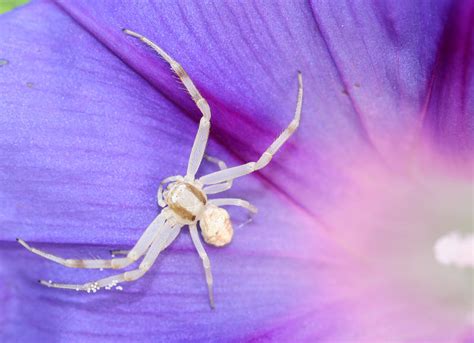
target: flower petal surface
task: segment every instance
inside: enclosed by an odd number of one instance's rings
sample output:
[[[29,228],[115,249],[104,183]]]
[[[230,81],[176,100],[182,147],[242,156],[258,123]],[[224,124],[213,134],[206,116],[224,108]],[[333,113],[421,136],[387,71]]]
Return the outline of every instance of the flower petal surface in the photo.
[[[408,164],[405,152],[427,137],[436,154],[441,146],[468,155],[472,150],[472,45],[462,43],[472,41],[472,5],[468,2],[438,1],[368,3],[362,4],[291,1],[273,2],[174,2],[50,1],[42,0],[0,17],[1,25],[10,29],[0,31],[0,128],[0,204],[0,282],[2,341],[97,341],[116,340],[157,341],[379,341],[383,339],[449,341],[467,325],[459,320],[464,311],[446,311],[440,302],[447,294],[423,292],[421,303],[414,302],[413,285],[426,287],[433,273],[414,283],[395,276],[373,260],[382,257],[401,263],[388,265],[407,271],[411,261],[390,250],[382,233],[392,236],[397,249],[422,249],[423,245],[396,244],[398,221],[382,222],[383,215],[404,213],[399,199],[413,196],[411,181],[407,192],[380,194],[376,191],[405,182],[398,178]],[[296,100],[298,70],[303,72],[305,92],[301,127],[267,167],[256,175],[237,181],[227,196],[245,197],[261,210],[252,223],[236,228],[247,219],[243,211],[231,209],[237,232],[231,245],[223,249],[208,248],[215,277],[217,309],[210,312],[200,262],[186,231],[163,253],[155,267],[141,280],[124,286],[124,290],[93,295],[44,289],[33,283],[36,278],[73,282],[100,278],[109,273],[66,269],[22,250],[13,241],[18,235],[40,247],[62,255],[107,258],[109,248],[130,247],[157,214],[156,188],[162,178],[184,172],[200,113],[162,60],[138,41],[123,34],[121,28],[130,28],[154,40],[182,64],[213,109],[210,153],[233,165],[257,159],[292,118]],[[425,225],[418,236],[434,238]],[[427,312],[433,314],[414,324],[413,319]],[[211,172],[215,166],[204,164],[201,173]],[[404,231],[409,241],[416,230]]]

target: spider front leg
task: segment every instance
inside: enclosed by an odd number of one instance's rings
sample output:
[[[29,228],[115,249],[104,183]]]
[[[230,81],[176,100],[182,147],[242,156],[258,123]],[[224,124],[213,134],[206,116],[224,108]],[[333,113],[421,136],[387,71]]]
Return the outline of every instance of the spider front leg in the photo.
[[[222,192],[231,188],[233,183],[231,179],[222,183],[217,184],[208,186],[203,188],[206,194],[213,194]],[[227,169],[227,166],[225,162],[214,157],[208,156],[210,155],[205,154],[204,157],[206,160],[217,165],[220,169],[221,170]]]
[[[176,231],[172,231],[172,232],[165,243],[165,244],[162,249],[166,249],[174,240],[178,234],[180,230],[174,230]],[[131,251],[129,250],[112,250],[109,252],[113,255],[126,255]]]
[[[209,203],[219,207],[229,205],[242,207],[246,209],[252,214],[256,214],[258,210],[255,206],[251,204],[247,201],[242,199],[236,198],[219,198],[217,199],[211,199],[210,198]]]
[[[214,309],[213,281],[210,261],[204,248],[199,237],[199,235],[196,224],[189,225],[191,237],[194,245],[202,261],[205,273],[208,290],[210,306]]]
[[[168,177],[161,181],[158,188],[157,195],[158,204],[160,207],[164,207],[167,205],[163,196],[163,185],[165,185],[167,183],[176,181],[182,179],[182,177],[178,175],[174,176],[172,176]]]
[[[263,168],[270,162],[273,156],[289,138],[299,126],[302,107],[303,93],[303,86],[302,75],[299,71],[298,76],[299,85],[297,103],[294,117],[288,126],[279,136],[267,149],[256,162],[251,162],[238,166],[215,172],[201,177],[199,180],[203,185],[210,185],[232,180],[239,177],[246,175]]]
[[[126,255],[131,251],[129,250],[110,250],[110,253],[112,257],[115,257],[117,255]]]
[[[118,269],[123,268],[131,264],[140,258],[146,251],[150,245],[163,228],[166,219],[168,215],[166,211],[163,211],[160,215],[155,218],[142,235],[132,249],[128,252],[126,257],[109,259],[67,259],[51,254],[39,249],[34,248],[21,239],[17,239],[18,242],[29,251],[49,260],[71,268],[100,269]]]
[[[189,93],[203,115],[200,121],[198,131],[190,154],[186,176],[188,179],[193,180],[196,173],[201,163],[207,143],[209,134],[211,113],[210,108],[205,98],[200,93],[189,76],[181,65],[156,44],[144,36],[130,30],[124,28],[123,32],[129,35],[139,39],[154,50],[168,63],[179,78]]]
[[[131,270],[124,273],[104,278],[96,281],[83,284],[65,284],[42,280],[39,281],[43,285],[52,288],[68,289],[80,291],[95,292],[102,288],[110,289],[120,283],[133,281],[142,277],[152,266],[155,262],[161,251],[163,251],[168,241],[175,239],[179,233],[181,226],[165,226],[161,235],[154,240],[146,254],[138,269]]]
[[[209,203],[216,206],[220,207],[221,206],[237,206],[242,207],[248,210],[250,215],[246,221],[240,224],[239,224],[238,228],[240,228],[252,222],[254,216],[258,211],[258,209],[247,201],[242,199],[236,198],[219,198],[217,199],[211,199],[207,202]]]

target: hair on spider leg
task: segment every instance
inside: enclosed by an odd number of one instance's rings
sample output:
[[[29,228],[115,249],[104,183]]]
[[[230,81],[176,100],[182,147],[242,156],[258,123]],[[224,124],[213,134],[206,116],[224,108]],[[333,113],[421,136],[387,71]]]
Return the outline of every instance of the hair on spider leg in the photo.
[[[253,208],[253,211],[247,212],[248,213],[247,220],[244,222],[238,225],[237,228],[241,228],[253,222],[254,218],[258,211],[258,209],[257,208]]]
[[[238,225],[237,228],[239,229],[249,224],[253,221],[253,216],[249,216],[247,220],[244,222]]]
[[[184,87],[181,83],[178,87],[180,88],[178,89],[185,90],[186,90],[185,85]]]
[[[129,250],[121,249],[111,249],[113,250],[109,250],[109,254],[113,257],[115,257],[117,255],[127,255],[129,252]]]
[[[88,255],[89,259],[93,260],[94,259],[98,259],[97,255],[96,255],[92,252],[89,250],[87,253],[87,257]]]
[[[180,90],[187,92],[188,92],[187,88],[186,87],[183,83],[180,78],[173,73],[172,78],[176,81],[177,81],[178,86]]]

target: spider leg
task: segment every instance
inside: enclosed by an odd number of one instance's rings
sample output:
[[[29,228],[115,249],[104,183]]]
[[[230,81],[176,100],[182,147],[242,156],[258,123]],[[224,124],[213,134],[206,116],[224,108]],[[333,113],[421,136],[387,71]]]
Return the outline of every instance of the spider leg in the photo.
[[[227,167],[226,163],[222,160],[219,159],[215,157],[210,156],[206,154],[203,155],[204,159],[205,159],[209,162],[216,164],[219,168],[221,170],[226,169]]]
[[[211,308],[214,308],[213,282],[213,280],[210,261],[204,248],[201,242],[197,228],[195,224],[189,225],[192,240],[197,251],[202,261],[205,273],[208,290],[210,304]]]
[[[168,63],[184,85],[203,115],[200,121],[199,127],[191,152],[188,164],[186,176],[190,179],[193,179],[201,163],[203,157],[209,134],[211,113],[210,108],[206,100],[202,96],[187,73],[186,72],[181,65],[170,56],[161,48],[156,44],[147,38],[137,33],[127,29],[123,29],[124,33],[139,39],[153,49]]]
[[[288,126],[260,157],[256,162],[251,162],[238,166],[215,172],[201,177],[199,180],[202,184],[207,185],[219,183],[224,181],[228,181],[246,175],[263,168],[270,162],[273,156],[289,138],[298,127],[300,120],[302,106],[303,92],[303,86],[302,75],[299,71],[298,76],[299,86],[296,110],[295,115],[293,119]]]
[[[250,215],[246,221],[240,224],[239,224],[238,228],[240,228],[252,222],[254,216],[258,211],[258,209],[247,201],[242,199],[236,198],[220,198],[216,199],[211,199],[207,202],[216,206],[225,206],[229,205],[232,206],[237,206],[242,207],[248,210]]]
[[[216,199],[210,199],[208,202],[211,204],[218,206],[227,206],[225,205],[237,206],[242,207],[246,209],[252,214],[256,214],[258,210],[255,206],[251,204],[247,201],[242,199],[236,198],[220,198]]]
[[[126,255],[128,254],[130,250],[110,250],[110,254],[111,254],[113,258],[116,255]]]
[[[180,231],[180,227],[175,230],[174,229],[168,238],[168,239],[165,243],[163,249],[165,249],[175,240],[178,235]],[[126,255],[128,254],[130,250],[112,250],[109,252],[113,255]]]
[[[206,194],[213,194],[222,192],[231,188],[233,183],[231,179],[222,183],[217,184],[208,186],[203,188]],[[206,160],[217,165],[220,169],[221,170],[227,169],[227,166],[225,162],[221,160],[214,157],[208,156],[210,155],[205,154],[204,157]]]
[[[39,249],[34,248],[21,239],[17,239],[18,242],[29,251],[49,260],[71,268],[100,269],[98,268],[109,269],[118,269],[123,268],[131,264],[140,258],[146,251],[155,238],[158,236],[163,229],[165,221],[167,217],[167,212],[163,211],[160,215],[157,216],[147,228],[132,249],[128,252],[126,257],[121,258],[103,259],[67,259],[51,254]]]
[[[171,245],[180,233],[182,226],[175,226],[172,230],[165,242],[162,248],[162,250],[166,249],[169,245]]]
[[[111,276],[92,282],[81,284],[65,284],[42,280],[38,281],[43,285],[52,288],[68,289],[80,291],[95,292],[102,288],[110,289],[120,283],[133,281],[138,279],[144,275],[152,266],[168,241],[171,235],[176,238],[181,226],[169,226],[165,225],[162,234],[154,240],[138,268],[124,273]],[[177,231],[176,236],[174,231]]]
[[[182,177],[177,175],[176,176],[172,176],[168,177],[161,181],[157,192],[158,205],[161,207],[165,207],[166,205],[166,203],[163,197],[163,185],[167,183],[176,181]]]

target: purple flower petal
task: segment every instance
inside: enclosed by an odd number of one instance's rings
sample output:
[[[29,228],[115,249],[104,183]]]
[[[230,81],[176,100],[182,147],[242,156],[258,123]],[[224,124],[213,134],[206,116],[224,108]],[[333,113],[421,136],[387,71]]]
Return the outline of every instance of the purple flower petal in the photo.
[[[136,232],[136,227],[144,227],[156,213],[154,191],[158,182],[185,166],[196,125],[142,79],[64,14],[53,4],[43,2],[34,4],[1,18],[16,34],[2,32],[3,57],[10,62],[2,68],[2,129],[2,196],[5,206],[2,212],[3,229],[1,234],[3,239],[13,240],[20,229],[31,228],[37,240],[53,240],[80,242],[86,228],[92,230],[96,242],[118,242]],[[43,17],[42,22],[32,21],[32,17]]]
[[[472,119],[468,111],[472,98],[472,63],[459,72],[457,61],[473,53],[460,43],[471,38],[472,5],[446,1],[363,5],[290,2],[277,4],[216,2],[212,4],[160,2],[131,7],[129,3],[39,1],[0,18],[10,32],[0,32],[0,41],[8,64],[0,65],[1,84],[0,102],[1,152],[0,283],[2,341],[58,340],[71,341],[135,340],[142,341],[262,340],[291,341],[371,341],[389,338],[408,340],[452,337],[454,325],[445,330],[442,315],[413,323],[421,308],[441,309],[429,299],[421,306],[400,294],[395,284],[384,280],[385,270],[368,268],[357,257],[396,257],[383,251],[372,256],[359,241],[373,237],[384,244],[374,225],[361,225],[355,212],[368,213],[373,208],[353,204],[367,189],[367,180],[356,174],[384,161],[393,166],[402,161],[393,151],[402,151],[418,137],[423,120],[429,134],[435,133],[435,143],[445,142],[455,149],[459,144],[469,149]],[[292,117],[296,98],[296,70],[302,70],[305,81],[305,97],[301,128],[261,176],[238,182],[229,195],[247,197],[261,209],[253,224],[239,230],[232,245],[224,249],[208,249],[213,264],[218,309],[209,311],[200,262],[185,233],[163,255],[152,271],[141,280],[125,287],[123,294],[101,293],[94,296],[43,289],[31,282],[38,276],[63,281],[86,281],[106,274],[99,272],[69,270],[22,251],[13,241],[17,235],[34,242],[54,242],[43,247],[66,256],[106,256],[108,248],[131,245],[157,213],[155,190],[160,179],[184,170],[200,114],[162,61],[142,45],[120,33],[124,26],[149,36],[182,63],[213,108],[213,128],[210,152],[233,164],[256,159]],[[441,45],[461,34],[452,51]],[[451,88],[450,98],[438,106],[436,101]],[[454,113],[456,125],[451,126],[444,108]],[[236,221],[246,219],[238,209],[231,214]]]
[[[155,190],[160,179],[184,169],[197,125],[76,24],[52,3],[38,2],[2,17],[3,23],[17,33],[1,35],[8,62],[2,69],[2,118],[2,190],[1,254],[2,340],[95,340],[131,338],[143,341],[160,337],[198,341],[228,335],[228,323],[236,323],[233,337],[237,339],[271,331],[274,319],[284,321],[290,309],[304,303],[305,299],[294,295],[315,291],[308,281],[297,276],[314,267],[309,261],[311,254],[303,244],[308,237],[317,237],[318,233],[307,229],[312,220],[300,210],[252,178],[234,188],[230,195],[250,197],[261,210],[253,225],[238,230],[239,239],[226,249],[208,249],[213,264],[218,305],[216,312],[210,311],[199,258],[190,244],[186,233],[169,249],[147,278],[125,287],[123,294],[104,293],[94,297],[73,292],[57,292],[38,286],[35,281],[38,277],[63,281],[84,281],[104,276],[105,272],[71,270],[48,262],[24,251],[13,240],[18,235],[38,246],[66,256],[108,256],[107,251],[119,245],[130,246],[157,213]],[[325,256],[316,263],[322,266],[341,256],[328,242],[317,249]],[[230,162],[239,163],[213,142],[209,150]],[[239,210],[231,210],[237,224],[246,219]],[[308,235],[295,236],[293,227]],[[43,241],[59,243],[42,245]]]
[[[296,70],[302,70],[306,88],[302,126],[297,136],[274,162],[274,168],[260,172],[286,195],[322,221],[321,213],[338,201],[337,195],[349,185],[343,172],[359,160],[361,152],[369,151],[375,157],[379,151],[382,158],[395,149],[408,149],[420,131],[420,121],[430,90],[429,81],[436,72],[435,63],[439,42],[453,6],[451,1],[386,3],[382,6],[367,4],[360,5],[323,3],[283,2],[272,7],[265,3],[241,3],[218,2],[206,7],[198,2],[184,6],[175,2],[141,3],[139,10],[131,12],[128,5],[105,2],[97,4],[86,1],[60,2],[64,10],[166,95],[195,118],[199,116],[192,102],[181,92],[177,92],[170,78],[167,66],[150,53],[144,58],[142,49],[135,49],[139,44],[110,29],[114,27],[127,27],[144,34],[172,53],[191,74],[210,102],[215,114],[213,118],[214,136],[231,151],[245,161],[256,159],[291,118],[296,90]],[[307,178],[309,172],[315,177]],[[315,193],[326,195],[320,198]]]
[[[421,117],[426,132],[437,149],[449,154],[471,159],[474,148],[474,44],[474,3],[470,2],[463,3],[459,2],[449,10],[449,22],[445,27],[439,43],[435,63],[433,67],[425,104]]]
[[[176,83],[170,82],[169,68],[152,53],[142,48],[141,44],[110,28],[125,27],[144,34],[170,52],[183,64],[211,104],[213,111],[213,136],[243,161],[255,160],[291,120],[296,105],[297,71],[303,72],[306,91],[302,126],[295,137],[273,162],[273,169],[261,172],[274,186],[313,215],[319,217],[332,199],[334,184],[344,184],[342,169],[362,150],[371,148],[364,129],[360,127],[358,117],[338,85],[338,71],[333,64],[322,39],[312,34],[316,29],[308,4],[285,2],[277,6],[257,6],[250,2],[243,4],[218,2],[206,8],[196,3],[183,6],[174,2],[143,3],[138,12],[130,13],[128,6],[103,2],[99,7],[85,2],[60,2],[65,11],[175,103],[197,120],[199,114],[185,93],[177,91]],[[351,146],[350,150],[340,144],[341,136]],[[325,199],[314,198],[314,193],[325,193]],[[309,171],[316,177],[307,178]],[[346,155],[344,164],[339,157]],[[113,12],[113,16],[103,15]],[[225,22],[226,30],[221,30]]]

